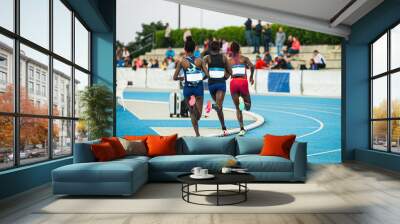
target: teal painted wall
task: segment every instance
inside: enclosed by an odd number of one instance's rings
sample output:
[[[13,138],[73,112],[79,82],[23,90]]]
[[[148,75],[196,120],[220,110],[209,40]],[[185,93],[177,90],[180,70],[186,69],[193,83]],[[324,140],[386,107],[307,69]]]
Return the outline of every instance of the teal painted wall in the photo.
[[[102,83],[114,90],[114,84],[115,73],[113,63],[114,57],[115,23],[116,17],[115,4],[115,0],[66,0],[80,16],[89,27],[92,32],[92,36],[91,40],[92,46],[91,57],[91,69],[93,74],[92,79],[93,83]],[[22,192],[47,183],[51,181],[51,171],[56,168],[62,166],[72,163],[72,157],[63,159],[50,161],[0,172],[0,199]]]
[[[343,160],[356,160],[394,170],[398,170],[400,163],[400,157],[396,156],[388,159],[388,155],[382,156],[380,152],[373,151],[369,150],[370,133],[369,130],[369,107],[370,103],[369,92],[369,43],[391,26],[400,21],[400,0],[386,0],[353,25],[350,37],[343,45],[345,54],[343,59],[345,65],[343,70],[344,74],[343,77],[344,93],[344,117],[345,123],[342,132],[346,133],[343,144]]]

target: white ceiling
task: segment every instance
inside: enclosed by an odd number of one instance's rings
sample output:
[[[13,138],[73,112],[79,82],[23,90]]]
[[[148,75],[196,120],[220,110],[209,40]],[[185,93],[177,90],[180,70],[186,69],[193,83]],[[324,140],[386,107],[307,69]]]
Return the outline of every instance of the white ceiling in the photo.
[[[331,23],[332,18],[343,8],[353,0],[167,0],[173,2],[214,11],[262,20],[275,23],[280,23],[292,26],[330,34],[346,37],[350,34],[350,26],[363,16],[382,2],[384,0],[354,0],[351,6],[346,9],[337,19]]]

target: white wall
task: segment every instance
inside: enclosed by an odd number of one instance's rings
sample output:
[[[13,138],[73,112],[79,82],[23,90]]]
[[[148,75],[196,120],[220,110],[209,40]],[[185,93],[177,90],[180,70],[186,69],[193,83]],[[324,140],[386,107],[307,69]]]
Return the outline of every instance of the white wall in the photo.
[[[341,97],[341,70],[321,70],[317,71],[307,70],[271,70],[274,72],[290,73],[289,85],[290,87],[290,93],[277,93],[268,91],[268,78],[270,70],[255,70],[255,83],[252,87],[250,84],[250,92],[254,94],[262,94],[299,95],[329,97]],[[179,89],[179,82],[173,80],[172,77],[175,70],[168,70],[164,71],[160,69],[139,69],[135,71],[130,68],[117,68],[117,83],[131,81],[134,88],[160,89],[163,90],[174,90]],[[229,79],[227,82],[227,89],[229,92]],[[247,74],[251,74],[249,70]]]

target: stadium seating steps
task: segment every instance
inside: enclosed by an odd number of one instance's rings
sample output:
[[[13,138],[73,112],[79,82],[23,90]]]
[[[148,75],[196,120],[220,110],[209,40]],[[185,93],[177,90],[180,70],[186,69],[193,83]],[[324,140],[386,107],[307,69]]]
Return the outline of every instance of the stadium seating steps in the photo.
[[[293,57],[292,64],[296,69],[300,68],[300,64],[304,64],[308,67],[309,62],[310,58],[312,58],[314,50],[317,50],[325,57],[327,65],[327,69],[341,69],[341,45],[305,45],[307,46],[302,46],[301,50],[299,54]],[[150,58],[157,59],[161,62],[164,59],[166,50],[168,50],[164,48],[158,48],[146,53],[143,57],[144,59],[149,60]],[[251,47],[242,47],[241,51],[244,55],[248,57],[254,62],[256,58],[256,54],[252,54],[253,48]],[[174,48],[176,55],[179,55],[179,53],[183,52],[182,48]],[[275,56],[276,51],[274,46],[270,49],[273,56]],[[263,47],[261,47],[261,52],[263,51]]]

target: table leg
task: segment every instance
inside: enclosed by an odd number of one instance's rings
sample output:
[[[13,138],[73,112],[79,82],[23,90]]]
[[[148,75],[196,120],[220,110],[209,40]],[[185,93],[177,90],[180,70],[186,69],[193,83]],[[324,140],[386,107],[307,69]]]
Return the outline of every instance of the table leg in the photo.
[[[247,194],[248,190],[247,187],[247,183],[245,183],[245,201],[247,201]]]
[[[197,192],[198,191],[197,184],[195,184],[195,192]]]
[[[217,206],[219,206],[219,184],[217,184]]]

